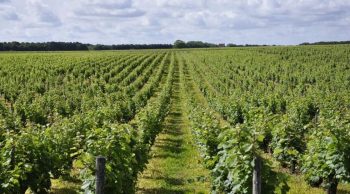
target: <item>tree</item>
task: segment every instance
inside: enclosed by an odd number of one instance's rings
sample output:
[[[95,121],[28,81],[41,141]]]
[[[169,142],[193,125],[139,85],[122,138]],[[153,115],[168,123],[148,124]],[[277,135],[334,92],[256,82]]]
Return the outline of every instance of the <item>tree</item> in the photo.
[[[187,47],[185,42],[181,40],[177,40],[175,41],[173,46],[175,47],[173,48],[186,48]]]

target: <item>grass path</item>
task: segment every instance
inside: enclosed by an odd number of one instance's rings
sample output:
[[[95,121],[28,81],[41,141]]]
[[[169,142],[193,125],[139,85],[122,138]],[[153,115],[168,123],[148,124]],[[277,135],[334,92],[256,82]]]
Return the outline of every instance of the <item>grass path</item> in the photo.
[[[202,160],[193,142],[192,135],[189,128],[189,122],[184,110],[184,100],[180,88],[179,69],[176,63],[174,78],[174,81],[171,106],[169,115],[165,120],[163,130],[161,134],[159,134],[151,151],[151,158],[146,170],[139,176],[139,181],[137,185],[137,193],[153,193],[157,194],[178,193],[209,193],[210,188],[209,171],[202,166]]]

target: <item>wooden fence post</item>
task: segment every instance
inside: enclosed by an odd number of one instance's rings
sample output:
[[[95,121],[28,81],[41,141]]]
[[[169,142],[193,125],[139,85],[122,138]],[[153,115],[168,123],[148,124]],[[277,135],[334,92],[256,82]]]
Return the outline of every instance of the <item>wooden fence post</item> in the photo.
[[[104,194],[103,187],[104,189],[105,175],[105,168],[106,158],[102,156],[97,156],[96,159],[96,192],[94,193],[99,194]]]
[[[253,194],[261,194],[261,176],[262,162],[260,157],[259,156],[255,156],[254,158],[254,162],[253,179]]]

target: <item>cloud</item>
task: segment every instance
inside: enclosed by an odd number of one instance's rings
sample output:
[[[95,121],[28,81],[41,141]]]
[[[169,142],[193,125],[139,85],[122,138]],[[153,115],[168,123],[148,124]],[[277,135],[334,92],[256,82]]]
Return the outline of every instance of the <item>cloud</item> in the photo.
[[[37,15],[40,22],[48,24],[52,24],[54,26],[60,25],[61,23],[60,19],[53,13],[47,10],[43,9],[41,9],[41,10],[37,12]]]
[[[5,13],[1,13],[1,17],[6,20],[11,21],[17,21],[19,20],[19,16],[14,12],[3,12]]]
[[[135,9],[123,9],[109,10],[98,8],[93,8],[95,9],[90,9],[88,10],[82,9],[75,11],[76,16],[81,17],[106,17],[119,18],[119,17],[123,18],[134,17],[138,17],[144,15],[145,12]]]
[[[27,0],[26,8],[27,12],[22,14],[24,17],[26,22],[24,26],[27,27],[31,28],[31,27],[35,28],[46,27],[56,27],[61,25],[62,23],[59,17],[53,12],[53,8],[51,7],[43,1],[39,0],[29,0],[28,2]]]
[[[19,17],[17,13],[16,14],[16,10],[13,6],[9,5],[0,5],[0,19],[4,20],[5,21],[18,21],[19,19]]]
[[[96,6],[107,9],[120,9],[131,8],[132,4],[132,1],[128,0],[106,0],[102,2],[99,0],[90,0],[86,1],[86,4],[90,6]]]
[[[75,16],[80,17],[89,17],[90,19],[96,17],[101,18],[99,17],[112,18],[127,18],[138,17],[142,16],[146,13],[140,9],[132,7],[132,1],[130,0],[116,0],[112,1],[112,0],[103,1],[103,2],[96,0],[88,0],[81,6],[75,10],[74,11]]]
[[[3,40],[26,40],[30,41],[51,40],[74,41],[111,44],[126,43],[170,43],[177,39],[192,40],[201,40],[211,42],[232,42],[240,44],[250,43],[267,44],[295,44],[306,41],[335,40],[341,40],[350,39],[350,1],[346,0],[236,0],[146,0],[75,0],[67,1],[53,0],[49,1],[39,0],[27,0],[24,4],[22,0],[0,0],[0,35]]]

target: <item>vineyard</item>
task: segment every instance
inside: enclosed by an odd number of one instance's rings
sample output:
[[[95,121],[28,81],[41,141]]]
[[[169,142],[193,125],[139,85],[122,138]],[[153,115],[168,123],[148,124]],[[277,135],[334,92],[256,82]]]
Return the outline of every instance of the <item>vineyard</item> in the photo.
[[[329,193],[350,193],[350,103],[350,46],[346,45],[327,46],[261,47],[218,49],[195,49],[132,51],[36,52],[0,52],[0,193],[55,193],[57,185],[72,184],[74,188],[61,189],[61,193],[95,193],[95,160],[98,155],[106,157],[105,193],[228,193],[237,194],[252,193],[253,171],[257,165],[261,165],[261,193]],[[158,182],[181,172],[185,178],[168,178],[166,184],[159,186]],[[177,166],[171,175],[163,171],[168,165]],[[195,184],[197,188],[188,187]]]

